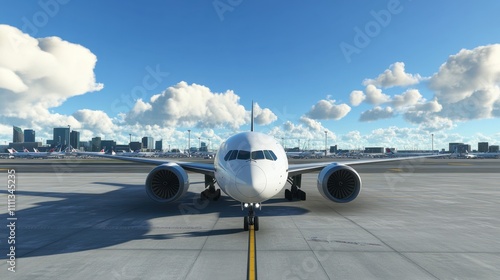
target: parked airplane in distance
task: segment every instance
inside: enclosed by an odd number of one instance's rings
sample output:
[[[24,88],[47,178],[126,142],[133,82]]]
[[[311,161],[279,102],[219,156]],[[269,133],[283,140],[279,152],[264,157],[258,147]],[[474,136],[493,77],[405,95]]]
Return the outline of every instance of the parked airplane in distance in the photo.
[[[389,157],[402,157],[421,156],[425,156],[438,155],[438,153],[432,152],[396,152],[393,151],[389,148],[385,148],[386,152],[385,155]]]
[[[478,159],[495,158],[500,158],[500,153],[498,152],[486,152],[470,153],[466,151],[465,156],[465,158],[470,159]]]
[[[251,132],[242,132],[228,138],[219,148],[213,163],[177,162],[170,162],[159,159],[118,156],[102,154],[98,156],[157,165],[147,176],[145,186],[147,194],[152,200],[162,203],[170,203],[181,199],[189,189],[189,181],[187,171],[205,174],[205,189],[201,194],[202,199],[218,200],[221,195],[221,190],[228,196],[241,203],[241,207],[248,210],[248,215],[244,217],[244,230],[248,230],[253,224],[254,230],[259,230],[259,220],[254,211],[260,209],[263,203],[281,192],[287,182],[292,186],[285,190],[285,198],[289,200],[297,199],[306,200],[306,194],[301,188],[301,180],[304,173],[319,171],[317,189],[323,197],[334,202],[345,203],[352,201],[359,195],[362,187],[361,179],[358,173],[351,167],[352,165],[412,159],[413,157],[381,159],[377,160],[371,159],[339,163],[331,162],[306,163],[302,164],[289,164],[285,150],[276,139],[268,135],[253,131],[253,120]],[[216,182],[220,189],[216,189]]]
[[[123,156],[134,157],[151,157],[155,156],[155,153],[153,152],[142,152],[139,150],[133,151],[129,150],[128,152],[125,151],[117,153],[117,155]]]
[[[12,157],[19,158],[46,158],[48,157],[47,153],[36,152],[31,152],[25,148],[24,148],[22,152],[19,152],[13,148],[9,148],[11,149],[7,149]]]

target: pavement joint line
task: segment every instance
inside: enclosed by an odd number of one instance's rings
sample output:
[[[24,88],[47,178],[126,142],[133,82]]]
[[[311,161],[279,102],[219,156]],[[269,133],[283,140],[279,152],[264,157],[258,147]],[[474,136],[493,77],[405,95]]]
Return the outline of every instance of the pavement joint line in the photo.
[[[414,265],[419,269],[435,279],[440,279],[435,275],[431,273],[431,272],[420,265],[413,260],[408,256],[405,255],[406,252],[402,252],[397,250],[381,239],[376,235],[367,229],[357,223],[353,220],[343,215],[339,212],[337,210],[333,209],[336,213],[345,219],[349,221],[369,234],[378,240],[385,246],[401,257],[410,263]]]

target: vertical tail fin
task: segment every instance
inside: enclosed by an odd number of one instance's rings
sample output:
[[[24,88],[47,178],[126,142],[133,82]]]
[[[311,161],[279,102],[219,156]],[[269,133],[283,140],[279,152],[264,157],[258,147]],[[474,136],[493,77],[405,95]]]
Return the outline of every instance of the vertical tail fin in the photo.
[[[253,133],[254,129],[254,103],[252,99],[251,115],[251,130]]]

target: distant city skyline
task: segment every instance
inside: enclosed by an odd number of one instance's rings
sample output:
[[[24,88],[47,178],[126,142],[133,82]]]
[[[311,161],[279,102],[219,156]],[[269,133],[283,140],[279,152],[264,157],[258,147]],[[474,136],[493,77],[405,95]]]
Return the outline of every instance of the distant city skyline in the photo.
[[[319,1],[312,4],[304,2],[275,1],[271,3],[245,2],[225,10],[216,9],[211,1],[195,4],[184,1],[166,1],[125,4],[97,1],[8,1],[8,8],[0,12],[0,85],[0,142],[11,141],[12,125],[34,129],[37,139],[51,139],[53,127],[67,127],[79,131],[81,139],[91,139],[96,136],[124,143],[147,136],[178,146],[184,143],[190,129],[192,139],[210,139],[212,147],[217,147],[234,132],[249,131],[251,103],[255,100],[256,130],[284,140],[284,146],[306,146],[323,148],[326,130],[328,145],[350,148],[377,146],[431,149],[433,133],[435,148],[447,148],[448,143],[500,142],[500,64],[491,62],[500,61],[500,40],[495,30],[500,24],[500,2],[491,0],[480,2],[387,0],[383,1]]]
[[[42,143],[42,145],[59,146],[59,145],[66,146],[68,141],[71,141],[71,147],[78,149],[81,143],[88,143],[91,150],[100,150],[103,146],[129,146],[133,143],[140,143],[142,148],[152,150],[164,150],[163,139],[155,141],[153,137],[147,136],[141,137],[141,141],[122,143],[117,142],[113,139],[103,139],[97,136],[89,140],[80,141],[79,137],[80,133],[67,127],[61,127],[57,128],[53,128],[53,135],[52,139],[47,139],[46,143]],[[285,138],[275,140],[280,141],[285,149],[291,149],[298,148],[302,150],[329,150],[333,147],[340,150],[364,150],[371,147],[384,148],[394,148],[398,150],[439,150],[454,151],[454,146],[468,146],[466,150],[470,151],[489,152],[488,146],[496,149],[497,145],[492,145],[495,143],[483,142],[477,142],[477,149],[472,149],[473,145],[468,143],[456,142],[448,142],[448,149],[444,148],[421,148],[417,146],[411,147],[403,147],[379,145],[366,146],[354,148],[350,148],[340,147],[336,144],[329,145],[326,143],[322,147],[318,146],[311,147],[310,141],[303,142],[302,147],[298,138],[296,145],[285,146]],[[189,139],[189,134],[187,139],[185,139],[185,144],[177,145],[170,143],[166,143],[167,150],[174,149],[189,150],[187,149],[196,148],[202,150],[216,150],[217,148],[210,148],[205,141],[200,138],[196,139]],[[13,126],[13,141],[10,143],[15,143],[14,138],[19,137],[19,131],[24,131],[19,127]],[[133,138],[129,135],[129,141]],[[210,143],[211,139],[205,139]],[[35,132],[30,129],[25,129],[31,131]],[[70,140],[67,136],[71,136]],[[113,143],[112,145],[108,143]],[[160,149],[156,147],[161,147]]]

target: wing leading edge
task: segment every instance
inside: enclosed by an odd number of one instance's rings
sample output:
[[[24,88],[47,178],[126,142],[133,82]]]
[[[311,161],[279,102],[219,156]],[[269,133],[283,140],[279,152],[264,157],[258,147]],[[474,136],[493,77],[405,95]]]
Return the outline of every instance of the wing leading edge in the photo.
[[[215,168],[213,164],[203,163],[186,162],[168,161],[157,159],[146,158],[136,157],[129,157],[112,155],[104,154],[93,154],[82,152],[78,155],[86,155],[114,159],[125,161],[136,162],[153,165],[159,165],[167,163],[176,163],[187,171],[209,175],[213,177],[215,172]]]
[[[427,158],[446,156],[444,155],[430,155],[426,156],[420,156],[399,158],[377,159],[362,160],[339,162],[326,162],[316,163],[294,164],[290,164],[288,169],[288,173],[290,177],[302,174],[307,173],[318,171],[331,164],[345,165],[349,166],[354,165],[366,164],[370,164],[382,162],[387,162],[409,160],[415,160]]]

